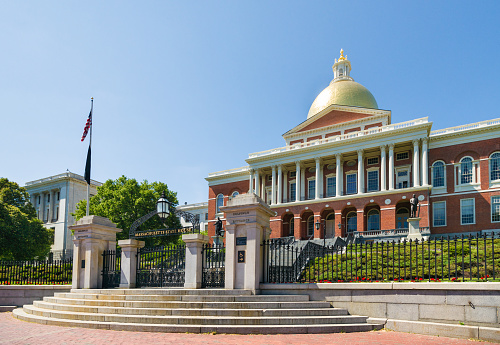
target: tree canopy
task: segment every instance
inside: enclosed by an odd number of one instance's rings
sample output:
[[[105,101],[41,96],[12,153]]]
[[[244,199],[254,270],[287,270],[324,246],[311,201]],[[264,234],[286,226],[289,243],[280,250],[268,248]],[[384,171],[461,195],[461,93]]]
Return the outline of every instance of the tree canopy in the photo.
[[[150,183],[146,180],[139,183],[137,180],[122,176],[115,180],[108,180],[101,186],[97,188],[97,194],[90,199],[90,205],[89,214],[106,217],[116,224],[118,228],[123,229],[121,233],[117,234],[117,239],[125,239],[129,238],[129,230],[134,221],[156,209],[156,202],[164,191],[166,198],[174,206],[178,204],[176,193],[169,190],[166,184],[161,182],[154,182]],[[155,229],[159,229],[167,227],[180,227],[179,220],[172,212],[163,225],[159,217],[155,216],[144,223],[138,230]],[[77,220],[85,216],[86,210],[86,200],[81,200],[77,205],[76,211],[73,215]],[[165,238],[161,239],[146,239],[147,245],[160,244],[165,244],[172,241],[177,240],[177,238]]]
[[[36,258],[43,258],[47,256],[50,250],[50,247],[53,242],[53,231],[44,227],[42,222],[36,218],[36,212],[33,206],[29,201],[29,195],[25,189],[14,182],[12,182],[5,178],[0,178],[0,259],[11,260],[30,260]]]

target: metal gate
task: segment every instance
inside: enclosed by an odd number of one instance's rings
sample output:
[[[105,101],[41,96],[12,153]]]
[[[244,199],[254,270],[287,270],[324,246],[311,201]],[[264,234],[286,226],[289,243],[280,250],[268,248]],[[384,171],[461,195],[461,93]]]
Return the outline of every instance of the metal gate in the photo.
[[[105,250],[102,255],[103,257],[102,283],[102,288],[112,288],[119,287],[121,274],[121,250],[117,249],[116,251],[112,250]]]
[[[137,287],[183,287],[185,280],[185,254],[186,252],[185,245],[174,245],[172,246],[164,246],[149,248],[142,248],[138,253],[138,263],[136,283]]]
[[[224,287],[225,283],[225,249],[223,244],[218,245],[214,244],[204,244],[202,251],[202,287]]]

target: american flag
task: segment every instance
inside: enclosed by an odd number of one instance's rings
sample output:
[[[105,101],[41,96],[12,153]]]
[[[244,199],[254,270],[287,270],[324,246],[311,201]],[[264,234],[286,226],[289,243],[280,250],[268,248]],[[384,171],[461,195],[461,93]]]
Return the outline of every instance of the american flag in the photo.
[[[92,124],[92,110],[91,110],[88,117],[86,124],[84,128],[84,131],[81,140],[83,142],[87,135]]]

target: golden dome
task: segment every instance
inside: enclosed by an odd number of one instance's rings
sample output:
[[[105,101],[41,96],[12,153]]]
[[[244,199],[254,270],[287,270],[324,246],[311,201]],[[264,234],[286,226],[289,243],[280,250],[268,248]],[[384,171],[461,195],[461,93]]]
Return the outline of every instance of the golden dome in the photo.
[[[349,80],[341,80],[333,82],[318,95],[310,108],[307,118],[311,117],[333,104],[378,109],[378,105],[374,97],[369,90],[359,83]]]

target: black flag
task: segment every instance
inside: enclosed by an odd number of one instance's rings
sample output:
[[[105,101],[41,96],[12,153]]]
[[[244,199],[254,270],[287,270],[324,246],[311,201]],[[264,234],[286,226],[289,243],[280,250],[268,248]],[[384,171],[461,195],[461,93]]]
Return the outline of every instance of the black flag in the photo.
[[[84,178],[89,185],[90,185],[90,181],[91,161],[91,146],[89,145],[87,157],[85,169]]]

